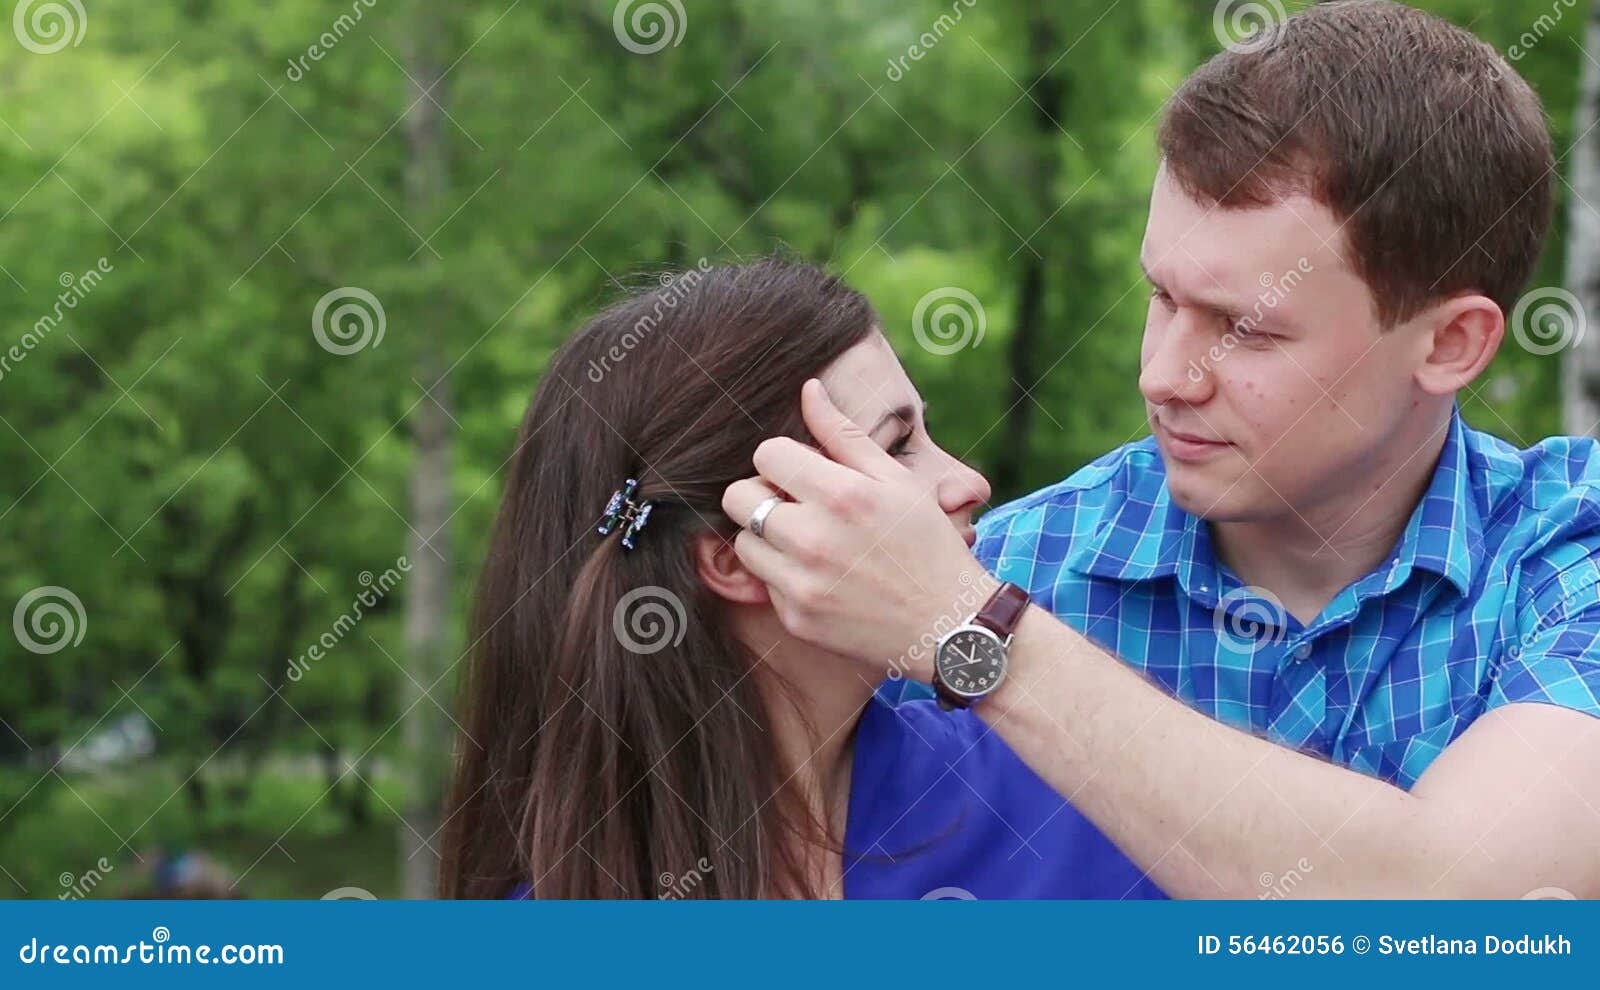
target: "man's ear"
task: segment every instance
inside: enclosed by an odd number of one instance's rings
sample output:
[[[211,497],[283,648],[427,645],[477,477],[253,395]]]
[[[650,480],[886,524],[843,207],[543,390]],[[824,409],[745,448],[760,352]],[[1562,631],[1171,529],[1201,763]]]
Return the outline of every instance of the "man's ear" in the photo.
[[[1430,333],[1421,346],[1428,348],[1416,373],[1416,382],[1425,392],[1435,395],[1450,395],[1464,388],[1478,378],[1497,352],[1504,336],[1506,318],[1497,303],[1483,295],[1467,294],[1453,297],[1432,307],[1417,318]]]
[[[699,578],[714,593],[730,602],[757,605],[771,602],[768,589],[764,582],[747,569],[736,553],[732,540],[724,540],[716,533],[705,533],[696,538],[694,548],[695,563]]]

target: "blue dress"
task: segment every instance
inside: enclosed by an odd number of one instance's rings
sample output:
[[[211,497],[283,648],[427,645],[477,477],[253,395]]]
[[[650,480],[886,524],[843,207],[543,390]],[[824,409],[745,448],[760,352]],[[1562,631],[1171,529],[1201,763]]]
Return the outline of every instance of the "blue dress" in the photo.
[[[1028,767],[983,720],[970,711],[943,712],[935,701],[920,699],[894,704],[879,694],[867,704],[856,727],[843,866],[846,899],[1162,899],[1165,894],[1103,834]],[[527,898],[530,886],[524,881],[509,896]]]

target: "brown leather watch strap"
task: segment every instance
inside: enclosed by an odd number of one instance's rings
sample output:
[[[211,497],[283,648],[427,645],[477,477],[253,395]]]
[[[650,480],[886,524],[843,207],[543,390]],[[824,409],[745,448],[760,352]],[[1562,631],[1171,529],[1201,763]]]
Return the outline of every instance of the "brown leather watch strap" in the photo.
[[[1031,600],[1028,594],[1022,587],[1010,582],[1004,582],[972,618],[972,624],[984,626],[1003,638],[1011,636]]]

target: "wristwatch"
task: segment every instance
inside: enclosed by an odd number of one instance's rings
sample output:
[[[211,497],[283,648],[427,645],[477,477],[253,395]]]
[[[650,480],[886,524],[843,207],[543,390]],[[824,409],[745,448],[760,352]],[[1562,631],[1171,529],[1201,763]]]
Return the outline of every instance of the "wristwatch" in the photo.
[[[999,686],[1006,673],[1009,647],[1015,627],[1026,610],[1030,600],[1028,593],[1017,584],[1006,582],[964,623],[944,635],[938,642],[935,654],[933,685],[939,704],[945,711],[967,707],[989,695]]]

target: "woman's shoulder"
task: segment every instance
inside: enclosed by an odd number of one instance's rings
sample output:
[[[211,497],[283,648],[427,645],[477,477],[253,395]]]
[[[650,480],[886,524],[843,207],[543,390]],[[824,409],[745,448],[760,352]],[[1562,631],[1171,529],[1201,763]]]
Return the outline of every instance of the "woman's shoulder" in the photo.
[[[1068,898],[1161,897],[1160,891],[1099,830],[1017,756],[991,724],[971,710],[943,711],[936,701],[922,699],[894,704],[875,696],[858,722],[846,845],[853,858],[849,896],[923,897],[931,892],[957,890],[968,896]]]
[[[880,695],[875,695],[864,711],[857,729],[856,747],[859,755],[864,748],[870,766],[863,768],[858,755],[858,769],[893,771],[897,777],[916,777],[920,771],[946,772],[951,762],[975,768],[998,761],[1008,767],[1026,769],[987,722],[970,709],[944,710],[936,700],[923,698],[894,702]]]

